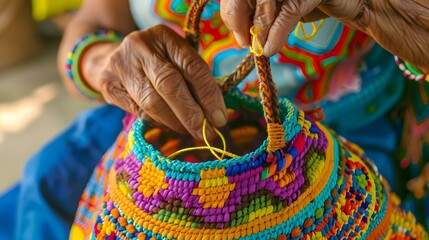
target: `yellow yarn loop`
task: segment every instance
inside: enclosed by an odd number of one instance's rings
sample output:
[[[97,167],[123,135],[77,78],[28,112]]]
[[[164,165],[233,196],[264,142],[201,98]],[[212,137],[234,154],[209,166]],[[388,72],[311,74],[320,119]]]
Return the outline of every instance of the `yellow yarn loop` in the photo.
[[[295,36],[299,39],[303,41],[307,41],[312,39],[320,30],[324,23],[325,19],[321,19],[318,24],[315,22],[311,22],[313,29],[311,33],[312,34],[308,34],[305,29],[304,24],[300,21],[297,26],[295,32]],[[252,43],[250,47],[249,48],[250,52],[251,52],[258,57],[263,55],[263,47],[258,37],[259,31],[259,27],[255,26],[252,26],[250,30],[250,34],[252,35]],[[302,35],[301,37],[300,33],[301,31]]]
[[[221,160],[226,156],[233,158],[236,158],[240,156],[230,152],[226,151],[226,141],[224,137],[220,131],[218,129],[214,128],[215,133],[220,137],[223,144],[223,149],[216,148],[211,146],[207,138],[206,132],[207,120],[208,119],[204,119],[203,122],[202,132],[204,141],[207,146],[193,147],[185,148],[177,151],[169,155],[170,156],[166,157],[170,159],[184,152],[192,151],[197,150],[210,150],[211,153],[219,160]],[[222,155],[220,156],[216,153],[221,153]]]
[[[259,29],[257,26],[252,26],[251,30],[250,28],[250,33],[252,36],[252,43],[250,47],[249,48],[250,52],[251,52],[255,55],[259,57],[260,56],[262,56],[263,52],[263,48],[261,43],[258,37]],[[255,46],[256,44],[256,48]]]
[[[313,29],[310,35],[308,35],[305,29],[304,24],[300,21],[297,26],[295,32],[295,36],[299,39],[303,41],[307,41],[312,39],[320,30],[323,25],[325,20],[323,19],[322,18],[319,22],[319,24],[316,24],[316,22],[311,22]],[[303,37],[300,36],[300,30],[302,33]]]
[[[207,139],[206,133],[206,129],[207,121],[205,118],[203,121],[203,125],[202,129],[203,139],[205,143],[208,147],[209,148],[211,153],[219,160],[222,160],[225,155],[225,153],[223,152],[220,158],[215,151],[211,149],[212,147]],[[224,137],[220,131],[218,129],[214,128],[215,133],[221,138],[223,146],[223,150],[226,151],[226,142]]]

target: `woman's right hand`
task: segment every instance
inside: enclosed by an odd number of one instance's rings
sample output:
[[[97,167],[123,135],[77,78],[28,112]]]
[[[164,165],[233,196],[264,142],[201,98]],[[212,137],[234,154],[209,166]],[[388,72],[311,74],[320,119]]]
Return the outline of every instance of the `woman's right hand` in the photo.
[[[289,36],[299,21],[303,20],[310,21],[329,16],[333,17],[352,27],[368,34],[383,47],[390,52],[415,65],[425,72],[429,72],[429,59],[428,55],[429,35],[429,10],[428,1],[420,0],[410,0],[404,1],[390,0],[264,0],[222,0],[220,13],[225,24],[234,34],[237,41],[241,46],[251,46],[251,38],[249,30],[253,25],[259,29],[258,38],[263,48],[263,55],[271,56],[279,52],[286,42]]]
[[[83,60],[83,72],[86,79],[92,79],[90,85],[96,90],[101,92],[106,102],[119,107],[137,116],[154,121],[178,132],[188,132],[196,138],[202,139],[202,124],[205,117],[212,126],[220,127],[226,124],[226,110],[221,92],[214,79],[208,66],[196,51],[180,36],[166,26],[159,25],[144,31],[136,31],[126,36],[118,46],[112,47],[107,47],[100,44],[98,49],[104,48],[104,53],[110,51],[107,56],[102,54],[95,57],[104,58],[104,64],[97,66],[90,61],[96,54],[96,47],[90,48]],[[209,125],[206,133],[208,137],[213,136],[213,130]]]

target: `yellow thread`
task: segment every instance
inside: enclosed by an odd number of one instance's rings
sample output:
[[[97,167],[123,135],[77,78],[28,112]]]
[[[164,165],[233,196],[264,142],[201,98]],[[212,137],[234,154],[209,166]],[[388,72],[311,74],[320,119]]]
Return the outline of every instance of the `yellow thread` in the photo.
[[[261,43],[258,37],[259,29],[257,26],[252,26],[251,30],[250,28],[250,33],[252,36],[252,43],[250,47],[249,48],[250,52],[251,52],[255,55],[259,57],[260,56],[262,56],[263,52],[263,48]],[[255,45],[255,43],[257,48],[256,50]]]
[[[225,155],[225,153],[223,152],[221,157],[220,157],[216,154],[217,153],[210,148],[212,147],[210,144],[207,139],[206,133],[206,129],[207,121],[205,118],[203,121],[203,125],[202,129],[203,139],[206,145],[209,147],[210,151],[218,160],[222,160]],[[215,128],[214,129],[215,133],[221,138],[223,146],[223,150],[226,151],[226,142],[224,137],[221,133],[220,131]]]
[[[210,151],[218,160],[222,160],[225,155],[232,158],[236,158],[240,156],[227,151],[226,150],[226,141],[224,137],[220,131],[218,129],[214,128],[215,133],[221,138],[223,145],[223,149],[215,148],[217,147],[212,147],[207,140],[206,131],[207,120],[205,118],[203,121],[203,126],[202,131],[203,135],[203,139],[207,146],[193,147],[185,148],[177,151],[169,155],[170,156],[166,157],[170,159],[184,152],[186,152],[196,150],[210,150]],[[215,152],[223,154],[219,157]]]
[[[222,149],[217,148],[215,147],[201,146],[199,147],[194,147],[186,148],[179,150],[172,154],[167,157],[168,158],[172,158],[184,152],[186,152],[196,150],[212,150],[219,153],[223,153],[227,156],[232,158],[236,158],[240,156],[229,152]]]
[[[314,22],[311,22],[313,29],[310,35],[308,35],[305,29],[304,24],[300,21],[297,26],[295,31],[295,35],[299,40],[306,41],[310,40],[319,32],[321,28],[324,23],[325,19],[321,19],[318,25]],[[301,37],[299,33],[300,31],[301,30],[303,37]]]

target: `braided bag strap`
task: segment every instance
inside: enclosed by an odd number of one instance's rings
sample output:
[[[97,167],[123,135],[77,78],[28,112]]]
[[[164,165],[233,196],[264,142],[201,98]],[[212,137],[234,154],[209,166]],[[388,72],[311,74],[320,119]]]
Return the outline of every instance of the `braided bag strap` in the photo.
[[[278,97],[276,87],[272,77],[270,63],[269,58],[264,56],[256,56],[255,54],[254,59],[257,69],[256,69],[259,81],[259,92],[261,97],[261,101],[264,113],[265,120],[267,123],[268,143],[267,150],[270,154],[284,147],[285,145],[285,130],[281,121],[278,105],[279,105]]]
[[[284,147],[285,145],[285,131],[282,123],[280,119],[278,104],[278,97],[276,87],[272,77],[269,59],[263,55],[257,56],[250,52],[235,69],[232,73],[224,78],[219,84],[222,90],[225,94],[238,85],[253,69],[256,65],[256,70],[259,82],[259,90],[265,119],[267,123],[268,143],[267,150],[270,154]],[[186,17],[184,28],[184,32],[186,33],[186,38],[193,47],[198,50],[200,35],[200,29],[199,25],[201,16],[205,6],[209,0],[195,0],[191,5]]]
[[[194,49],[198,50],[199,46],[200,34],[200,28],[199,26],[202,12],[209,0],[195,0],[191,5],[187,13],[184,27],[184,31],[186,35],[186,39]],[[253,54],[249,53],[242,61],[233,71],[232,73],[224,77],[219,84],[221,89],[224,94],[226,94],[234,88],[254,69],[255,65],[253,58]]]

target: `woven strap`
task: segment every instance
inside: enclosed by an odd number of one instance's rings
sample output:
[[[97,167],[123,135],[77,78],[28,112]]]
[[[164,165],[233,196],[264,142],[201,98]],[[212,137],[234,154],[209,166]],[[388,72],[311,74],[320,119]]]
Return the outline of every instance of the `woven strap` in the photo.
[[[198,50],[199,46],[200,34],[200,28],[199,26],[201,14],[209,0],[196,0],[192,2],[187,14],[184,27],[184,31],[186,34],[186,39],[194,49]],[[254,68],[255,64],[253,58],[253,54],[249,53],[237,67],[233,71],[230,75],[225,76],[219,84],[223,93],[226,94],[240,83]]]
[[[269,58],[262,55],[257,57],[256,54],[254,58],[257,68],[257,73],[259,81],[259,92],[261,97],[261,101],[264,113],[265,119],[267,123],[268,142],[267,151],[271,153],[284,147],[285,145],[285,130],[281,121],[278,105],[279,105],[277,92],[275,84],[272,77]]]
[[[253,69],[256,64],[259,83],[259,90],[265,118],[267,125],[268,140],[267,151],[271,153],[284,147],[285,145],[285,133],[283,125],[281,121],[278,106],[278,98],[275,84],[272,77],[269,59],[264,56],[255,56],[251,53],[249,53],[230,75],[226,76],[219,84],[224,94],[228,92],[239,84]],[[195,0],[191,5],[186,17],[184,29],[187,41],[198,51],[200,36],[200,30],[199,26],[201,14],[209,0]]]

